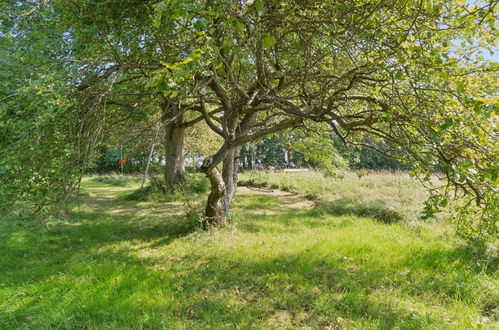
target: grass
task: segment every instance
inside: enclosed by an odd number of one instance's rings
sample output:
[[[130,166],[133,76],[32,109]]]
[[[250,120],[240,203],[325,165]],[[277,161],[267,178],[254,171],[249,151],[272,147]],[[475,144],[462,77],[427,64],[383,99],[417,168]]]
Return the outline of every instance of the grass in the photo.
[[[91,180],[98,183],[103,183],[118,186],[127,186],[134,185],[142,182],[142,176],[125,175],[113,174],[111,175],[97,175],[90,177],[90,181]]]
[[[383,213],[392,214],[388,217],[395,220],[418,221],[419,215],[422,209],[422,203],[427,197],[427,192],[416,179],[412,178],[405,172],[390,172],[384,171],[369,173],[346,172],[342,178],[324,178],[320,172],[305,172],[292,174],[283,172],[271,173],[261,171],[256,173],[248,172],[244,173],[240,176],[243,183],[251,182],[255,185],[299,193],[306,199],[319,201],[321,209],[328,209],[337,215],[346,214],[355,214],[361,216],[367,216],[379,214],[384,217]]]
[[[361,216],[352,212],[319,212],[312,202],[292,193],[262,193],[243,187],[238,190],[229,228],[210,233],[200,232],[197,222],[204,200],[197,198],[188,202],[138,202],[122,198],[137,188],[137,184],[117,185],[86,178],[82,185],[87,195],[66,216],[40,224],[25,219],[2,217],[0,224],[0,329],[25,328],[161,328],[166,329],[229,328],[297,328],[440,329],[497,328],[499,313],[497,266],[492,260],[481,260],[464,247],[443,224],[395,222],[387,224],[375,219],[368,213]],[[383,174],[388,186],[352,187],[352,194],[394,190],[400,177]],[[326,188],[337,194],[348,190],[336,191],[327,183],[318,188],[308,179],[294,175],[288,181],[309,183],[304,192],[327,196]],[[378,196],[392,205],[401,204],[404,196]],[[370,198],[358,195],[359,202]],[[364,177],[369,182],[380,179]]]

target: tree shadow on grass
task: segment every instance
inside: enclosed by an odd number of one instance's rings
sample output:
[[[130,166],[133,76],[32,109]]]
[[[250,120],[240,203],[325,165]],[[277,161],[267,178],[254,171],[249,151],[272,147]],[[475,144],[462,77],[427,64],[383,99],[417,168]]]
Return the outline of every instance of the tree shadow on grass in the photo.
[[[3,258],[2,269],[9,279],[9,283],[18,284],[38,281],[56,272],[64,270],[66,260],[70,260],[75,257],[85,259],[94,257],[104,259],[112,256],[114,249],[109,249],[108,255],[100,253],[103,247],[112,246],[127,241],[137,241],[145,245],[164,246],[195,231],[199,227],[197,222],[182,215],[152,215],[138,216],[132,213],[126,214],[110,214],[97,211],[78,211],[69,213],[66,218],[46,225],[38,223],[28,223],[21,228],[17,222],[6,219],[0,222],[0,229],[3,233],[2,238],[3,243],[0,249]]]
[[[114,251],[114,259],[105,253],[105,259],[99,259],[97,253],[95,262],[84,262],[81,269],[72,269],[72,273],[80,273],[83,279],[77,278],[73,290],[65,286],[72,285],[62,276],[46,284],[41,285],[36,295],[42,292],[44,299],[31,299],[17,307],[11,321],[18,326],[24,322],[23,315],[35,315],[33,311],[46,310],[53,314],[51,323],[42,325],[56,327],[74,326],[97,327],[112,325],[119,327],[136,326],[159,327],[225,327],[292,328],[308,326],[314,328],[341,326],[337,321],[339,316],[348,326],[382,328],[445,328],[449,325],[441,317],[410,308],[411,303],[418,304],[429,294],[436,292],[451,296],[467,295],[465,291],[455,293],[455,289],[469,285],[466,278],[448,279],[448,282],[456,281],[454,288],[445,283],[429,288],[423,282],[414,283],[404,274],[394,274],[373,262],[359,265],[352,270],[352,261],[338,257],[324,258],[306,250],[300,253],[268,258],[262,256],[257,260],[246,260],[229,252],[218,256],[186,255],[171,263],[159,263],[156,258],[140,258],[123,250]],[[439,255],[436,264],[455,261],[452,256],[461,257],[459,252]],[[401,292],[410,288],[413,290],[402,304],[393,296],[394,292]],[[434,272],[424,280],[429,282],[433,276],[445,281],[445,274],[429,265]],[[54,285],[54,281],[59,285],[51,292],[44,292],[44,286]],[[71,324],[54,311],[58,310],[71,319]],[[427,249],[430,256],[434,258],[432,249]],[[405,265],[407,261],[402,259],[401,265]],[[144,319],[144,312],[150,317]]]
[[[301,326],[324,327],[337,325],[338,316],[355,324],[374,325],[381,328],[392,328],[398,326],[419,328],[425,325],[445,324],[434,317],[427,316],[387,301],[375,302],[370,295],[383,284],[382,279],[389,275],[375,267],[354,274],[341,264],[340,260],[325,262],[314,258],[312,254],[303,254],[299,256],[291,256],[269,259],[259,262],[241,262],[236,265],[228,264],[220,259],[211,260],[208,267],[193,272],[179,283],[188,289],[187,295],[192,294],[196,297],[185,310],[193,310],[193,316],[202,322],[206,317],[205,311],[215,306],[227,306],[214,311],[222,319],[228,316],[234,323],[243,327],[250,326],[257,318],[269,324],[275,323],[276,327],[292,328]],[[200,287],[192,286],[191,278],[209,279]],[[207,288],[215,294],[207,296],[196,296],[195,292]],[[229,302],[233,302],[239,308],[231,308]]]

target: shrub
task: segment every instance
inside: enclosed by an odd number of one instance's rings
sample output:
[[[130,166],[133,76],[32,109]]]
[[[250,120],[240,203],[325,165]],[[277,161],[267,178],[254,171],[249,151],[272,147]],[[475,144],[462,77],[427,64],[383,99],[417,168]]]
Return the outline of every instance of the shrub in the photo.
[[[143,201],[157,201],[168,202],[192,199],[193,195],[199,195],[207,193],[209,189],[209,182],[202,174],[188,173],[187,175],[186,182],[175,185],[169,185],[163,178],[157,177],[152,177],[147,185],[143,188],[138,189],[126,196],[126,200]]]

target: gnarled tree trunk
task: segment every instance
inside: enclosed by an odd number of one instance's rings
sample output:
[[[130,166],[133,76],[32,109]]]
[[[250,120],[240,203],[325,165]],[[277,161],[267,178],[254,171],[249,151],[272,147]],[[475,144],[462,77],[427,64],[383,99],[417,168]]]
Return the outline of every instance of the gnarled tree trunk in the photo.
[[[223,162],[222,173],[221,175],[216,167],[209,170],[211,158],[207,158],[203,164],[202,169],[210,181],[211,189],[208,199],[206,208],[205,217],[203,220],[203,227],[205,230],[218,227],[225,225],[231,204],[237,188],[237,177],[239,166],[239,148],[234,148],[228,152]]]
[[[223,162],[222,175],[225,185],[226,189],[226,193],[223,198],[225,211],[225,215],[228,216],[229,209],[235,194],[236,193],[238,176],[240,148],[235,148],[229,152]]]
[[[226,221],[226,209],[224,204],[224,200],[226,193],[226,187],[222,176],[216,167],[212,169],[205,172],[210,181],[211,189],[210,193],[208,197],[205,215],[203,219],[203,229],[206,230],[213,228],[220,227],[224,225]]]

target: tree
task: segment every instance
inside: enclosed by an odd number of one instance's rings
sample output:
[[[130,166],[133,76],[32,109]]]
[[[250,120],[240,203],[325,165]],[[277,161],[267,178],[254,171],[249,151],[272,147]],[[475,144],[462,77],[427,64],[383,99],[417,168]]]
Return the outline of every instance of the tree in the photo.
[[[56,58],[63,55],[69,50],[63,39],[63,30],[43,18],[49,11],[38,3],[13,1],[1,3],[0,26],[0,77],[2,81],[0,91],[0,210],[10,210],[19,201],[29,202],[24,207],[28,209],[40,210],[47,206],[53,206],[55,202],[67,199],[76,189],[80,173],[81,154],[84,149],[91,147],[93,139],[82,135],[76,136],[71,134],[87,124],[87,115],[77,115],[74,106],[75,99],[67,94],[67,84],[71,75],[74,71],[70,65],[64,65]],[[52,53],[50,49],[59,49],[60,54]],[[55,20],[59,17],[59,13],[52,13]],[[75,164],[69,167],[65,164]]]
[[[345,143],[356,142],[368,135],[393,143],[410,156],[416,173],[423,174],[422,180],[428,180],[430,167],[440,163],[450,185],[468,196],[468,201],[483,206],[481,234],[496,231],[491,206],[496,198],[493,193],[496,144],[493,139],[484,139],[481,143],[477,137],[493,133],[493,124],[489,119],[495,112],[494,100],[481,92],[492,90],[493,66],[470,54],[478,47],[489,48],[494,37],[495,2],[469,5],[463,2],[396,1],[375,3],[366,1],[287,1],[258,1],[249,2],[229,1],[190,2],[164,1],[156,5],[158,23],[172,12],[168,19],[177,21],[175,27],[177,35],[196,34],[200,37],[190,44],[193,51],[158,73],[163,80],[176,80],[175,93],[181,95],[198,94],[203,112],[206,103],[216,104],[224,110],[215,119],[205,116],[208,125],[225,140],[221,148],[204,162],[202,169],[210,179],[212,188],[206,211],[205,228],[224,223],[235,189],[239,146],[264,136],[292,127],[306,126],[311,122],[324,122]],[[441,196],[430,201],[429,214],[447,200]],[[473,90],[473,74],[480,77],[482,88]],[[463,136],[463,127],[476,131],[476,136]],[[465,116],[472,108],[474,113],[473,118]],[[216,167],[222,163],[222,174]]]
[[[334,134],[344,143],[359,144],[374,138],[394,148],[394,154],[406,154],[415,174],[428,183],[430,169],[439,165],[448,183],[433,189],[425,210],[428,217],[447,203],[446,194],[453,189],[464,198],[460,214],[481,213],[481,220],[467,223],[466,227],[482,236],[496,233],[497,142],[494,138],[497,101],[494,97],[497,63],[488,63],[474,53],[478,49],[491,49],[497,32],[495,28],[496,2],[470,4],[464,1],[413,0],[409,1],[276,1],[272,0],[234,1],[164,0],[153,5],[148,1],[103,1],[69,0],[73,7],[67,8],[62,0],[50,2],[52,13],[60,14],[68,29],[67,48],[73,58],[84,62],[70,67],[75,76],[66,80],[79,86],[78,103],[85,105],[128,104],[122,108],[132,112],[135,103],[153,94],[169,115],[163,117],[164,123],[172,123],[188,113],[197,113],[190,123],[204,121],[223,141],[219,149],[204,160],[201,169],[212,182],[204,222],[204,228],[224,225],[235,192],[241,145],[293,127],[318,132],[318,136]],[[97,92],[88,93],[87,85]],[[116,93],[121,87],[127,92]],[[129,93],[136,87],[139,93]],[[120,96],[118,100],[109,97]]]
[[[112,92],[105,97],[105,104],[117,107],[118,111],[113,115],[119,123],[134,120],[139,121],[148,116],[161,123],[163,133],[161,137],[165,152],[165,181],[172,185],[185,181],[184,149],[185,129],[201,119],[185,121],[185,113],[192,109],[188,104],[180,104],[174,93],[166,93],[164,81],[157,83],[151,79],[152,71],[164,68],[163,63],[179,56],[187,50],[174,46],[175,33],[166,24],[162,27],[149,20],[153,12],[153,1],[143,1],[139,2],[127,0],[94,2],[79,0],[70,0],[71,7],[64,10],[64,21],[71,27],[70,38],[92,45],[93,52],[78,53],[86,64],[81,66],[79,90],[84,93],[91,87],[100,84],[107,84]],[[63,5],[65,1],[56,1],[55,7]]]

